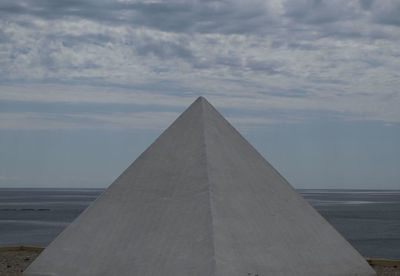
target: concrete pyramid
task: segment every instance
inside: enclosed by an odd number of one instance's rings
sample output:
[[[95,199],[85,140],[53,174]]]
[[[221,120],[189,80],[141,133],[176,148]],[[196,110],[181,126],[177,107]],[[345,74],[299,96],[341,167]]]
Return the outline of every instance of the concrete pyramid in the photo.
[[[376,275],[357,251],[338,234],[239,133],[201,96],[129,167],[115,181],[112,185],[54,240],[25,272],[24,276],[78,276],[82,275],[111,276],[199,276],[334,275]]]

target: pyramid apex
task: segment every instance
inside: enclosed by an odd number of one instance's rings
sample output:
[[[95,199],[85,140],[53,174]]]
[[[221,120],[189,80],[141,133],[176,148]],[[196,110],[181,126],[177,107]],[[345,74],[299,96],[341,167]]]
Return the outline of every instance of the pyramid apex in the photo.
[[[201,104],[202,106],[206,105],[204,106],[211,106],[212,108],[212,104],[203,96],[199,96],[193,103],[194,104]]]
[[[206,98],[204,96],[200,96],[195,100],[198,101],[204,101],[208,102]]]

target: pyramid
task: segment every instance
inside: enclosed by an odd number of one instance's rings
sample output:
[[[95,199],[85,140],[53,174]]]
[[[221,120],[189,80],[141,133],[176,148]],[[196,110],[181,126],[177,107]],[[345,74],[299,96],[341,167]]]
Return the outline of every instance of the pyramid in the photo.
[[[28,268],[24,273],[25,276],[123,276],[127,275],[148,276],[200,276],[333,275],[376,275],[359,253],[291,187],[289,183],[201,96],[144,152],[119,176],[111,186],[56,238]]]

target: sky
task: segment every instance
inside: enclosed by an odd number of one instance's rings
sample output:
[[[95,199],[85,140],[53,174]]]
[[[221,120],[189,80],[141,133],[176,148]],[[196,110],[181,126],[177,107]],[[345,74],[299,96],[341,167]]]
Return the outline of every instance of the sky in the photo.
[[[268,1],[248,0],[161,1],[99,0],[1,0],[0,5],[0,187],[107,187],[132,162],[200,95],[205,96],[295,188],[400,189],[400,2],[396,0],[272,0]]]

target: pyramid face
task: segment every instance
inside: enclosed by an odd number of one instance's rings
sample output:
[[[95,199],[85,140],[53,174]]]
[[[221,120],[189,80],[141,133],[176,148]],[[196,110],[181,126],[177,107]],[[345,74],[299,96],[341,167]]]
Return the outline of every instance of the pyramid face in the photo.
[[[156,276],[196,276],[337,275],[376,275],[362,257],[306,202],[297,193],[279,174],[204,98],[199,98],[93,203],[63,232],[59,235],[25,272],[24,276],[66,276],[77,275],[116,276],[133,275]]]

